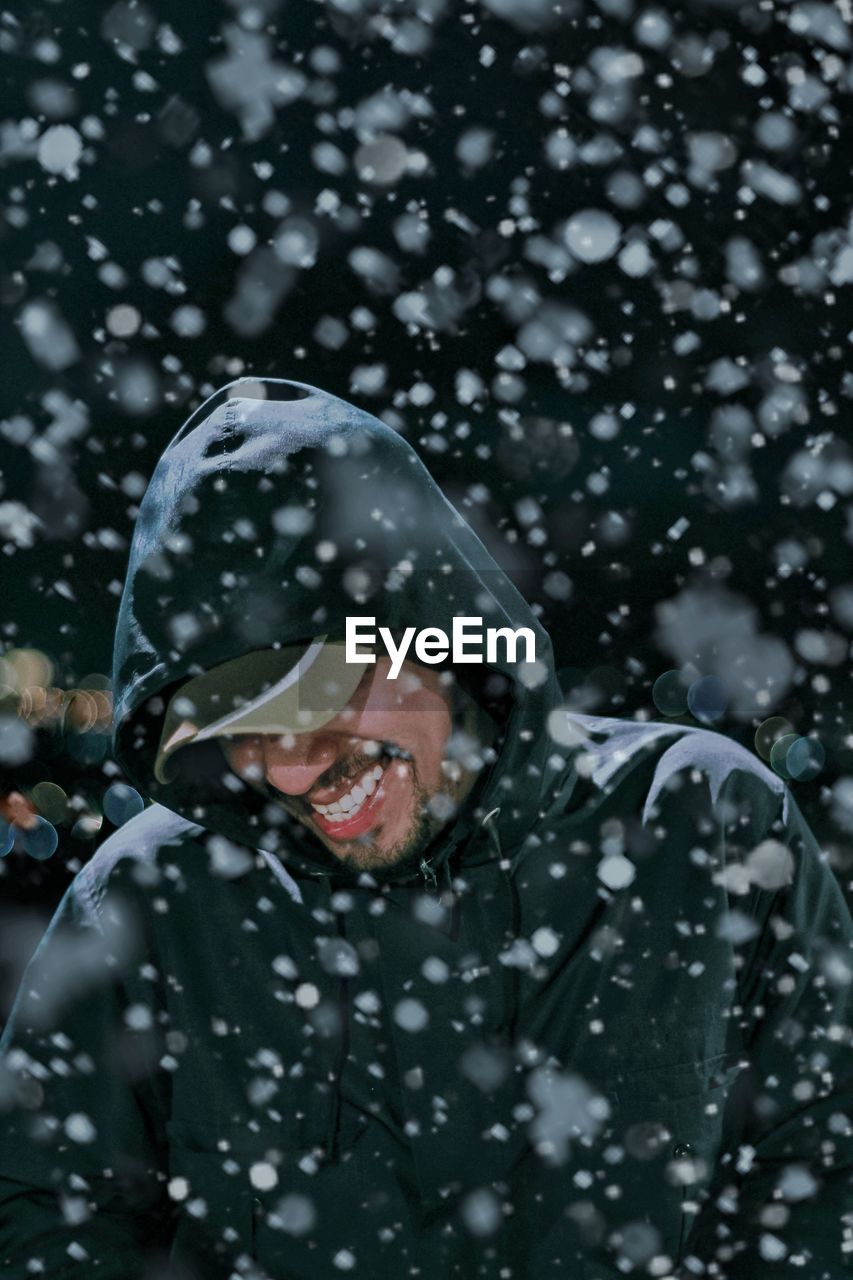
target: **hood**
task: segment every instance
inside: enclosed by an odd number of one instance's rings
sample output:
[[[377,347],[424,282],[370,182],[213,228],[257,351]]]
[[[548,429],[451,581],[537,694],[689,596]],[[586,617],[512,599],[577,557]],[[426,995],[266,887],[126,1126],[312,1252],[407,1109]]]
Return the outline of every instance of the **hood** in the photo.
[[[528,832],[547,790],[564,792],[572,770],[546,732],[548,712],[560,702],[549,638],[522,597],[462,517],[448,502],[408,442],[376,417],[313,386],[285,379],[230,382],[201,405],[164,449],[140,505],[117,622],[113,666],[115,758],[131,782],[154,801],[234,841],[280,854],[294,874],[342,872],[342,867],[312,833],[230,772],[218,746],[212,742],[186,747],[170,782],[155,779],[154,763],[168,700],[181,684],[215,666],[257,650],[305,642],[313,636],[344,637],[346,615],[366,615],[389,629],[440,627],[450,635],[454,616],[482,617],[484,627],[529,627],[536,638],[536,665],[508,663],[502,643],[494,667],[506,680],[509,711],[497,745],[497,759],[471,794],[461,814],[429,847],[432,866],[446,857],[479,818],[500,807],[502,849],[509,850]]]

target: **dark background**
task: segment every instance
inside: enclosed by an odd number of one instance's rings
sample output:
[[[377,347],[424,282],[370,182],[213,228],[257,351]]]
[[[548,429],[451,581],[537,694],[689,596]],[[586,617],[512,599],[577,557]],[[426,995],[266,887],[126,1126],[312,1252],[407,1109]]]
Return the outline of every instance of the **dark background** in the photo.
[[[552,634],[570,702],[585,712],[651,717],[680,707],[654,698],[653,683],[668,670],[682,691],[702,676],[720,680],[726,708],[698,718],[755,749],[756,731],[772,716],[809,741],[816,764],[791,784],[844,886],[851,890],[853,807],[850,646],[853,623],[853,453],[850,430],[853,237],[850,166],[851,19],[848,3],[688,3],[664,9],[627,0],[503,0],[457,4],[439,0],[170,4],[121,0],[116,5],[46,3],[6,12],[1,34],[4,61],[0,428],[0,650],[14,659],[0,670],[0,797],[17,791],[37,813],[38,783],[55,782],[66,795],[56,854],[38,862],[18,843],[0,863],[1,1015],[27,956],[70,877],[112,828],[103,795],[120,778],[108,755],[108,722],[69,712],[71,689],[109,690],[112,634],[138,501],[160,452],[199,400],[232,377],[255,374],[302,379],[363,405],[402,432],[538,609]],[[53,664],[43,683],[65,691],[62,714],[38,720],[15,678],[18,650],[37,649]],[[601,261],[591,261],[572,217],[594,209]]]

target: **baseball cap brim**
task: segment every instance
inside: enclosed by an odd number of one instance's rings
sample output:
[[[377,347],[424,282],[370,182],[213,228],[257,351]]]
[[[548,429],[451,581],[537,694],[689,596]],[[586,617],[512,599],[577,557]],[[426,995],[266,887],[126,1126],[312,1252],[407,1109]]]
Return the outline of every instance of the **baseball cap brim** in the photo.
[[[343,642],[330,642],[322,635],[300,645],[252,652],[217,666],[186,682],[172,697],[168,705],[154,767],[155,778],[163,785],[171,780],[165,769],[177,749],[218,736],[244,734],[296,734],[314,731],[336,718],[352,698],[369,664],[369,659],[347,662]]]

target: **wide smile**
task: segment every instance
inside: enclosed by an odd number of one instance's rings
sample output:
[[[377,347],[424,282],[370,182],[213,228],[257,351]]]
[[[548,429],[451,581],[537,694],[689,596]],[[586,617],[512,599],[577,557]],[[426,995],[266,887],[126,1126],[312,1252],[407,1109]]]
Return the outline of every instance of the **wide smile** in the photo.
[[[368,767],[355,778],[349,789],[327,804],[309,802],[312,820],[323,834],[334,840],[350,840],[364,834],[378,824],[387,794],[388,770],[394,761],[386,756],[381,761]]]

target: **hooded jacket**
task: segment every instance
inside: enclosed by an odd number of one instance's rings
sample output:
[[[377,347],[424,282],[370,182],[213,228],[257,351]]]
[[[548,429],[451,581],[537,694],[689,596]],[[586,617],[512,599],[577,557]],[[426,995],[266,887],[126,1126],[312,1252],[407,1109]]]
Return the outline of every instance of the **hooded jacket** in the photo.
[[[371,415],[303,383],[267,380],[259,387],[232,383],[198,409],[164,451],[139,509],[116,632],[114,753],[126,777],[153,803],[109,838],[73,881],[27,971],[3,1041],[0,1122],[0,1274],[133,1280],[172,1272],[183,1280],[303,1280],[338,1275],[610,1280],[622,1275],[837,1278],[853,1260],[853,1057],[850,1026],[853,925],[836,881],[787,788],[750,753],[708,730],[572,715],[559,692],[548,638],[532,612],[402,438]],[[457,614],[536,633],[536,664],[495,664],[506,707],[492,760],[461,810],[425,849],[419,866],[384,884],[350,871],[274,802],[230,773],[215,742],[183,748],[165,784],[152,771],[168,697],[191,677],[250,651],[342,634],[347,613],[376,616],[377,625],[451,628]]]

